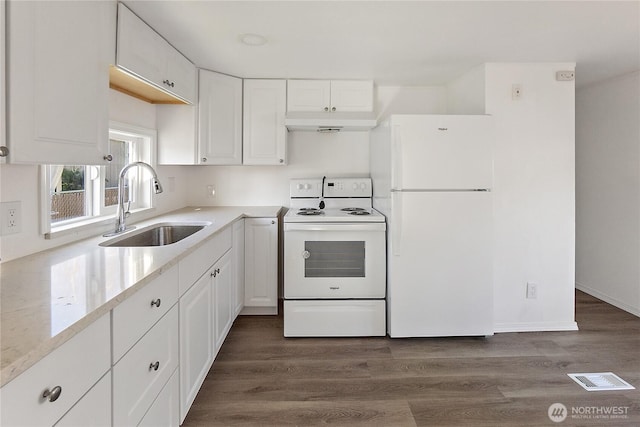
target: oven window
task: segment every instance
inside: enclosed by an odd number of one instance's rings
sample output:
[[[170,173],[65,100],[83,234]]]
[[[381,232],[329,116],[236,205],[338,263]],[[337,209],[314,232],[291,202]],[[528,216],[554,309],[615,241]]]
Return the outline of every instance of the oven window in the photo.
[[[365,241],[305,241],[305,250],[309,255],[305,262],[305,277],[365,277]]]

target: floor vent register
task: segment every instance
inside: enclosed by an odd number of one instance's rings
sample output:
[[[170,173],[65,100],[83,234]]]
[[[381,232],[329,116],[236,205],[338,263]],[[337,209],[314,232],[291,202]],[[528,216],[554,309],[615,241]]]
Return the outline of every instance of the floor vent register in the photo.
[[[600,391],[623,390],[630,390],[636,388],[622,379],[618,376],[611,372],[607,372],[603,373],[581,373],[569,374],[567,375],[587,391]]]

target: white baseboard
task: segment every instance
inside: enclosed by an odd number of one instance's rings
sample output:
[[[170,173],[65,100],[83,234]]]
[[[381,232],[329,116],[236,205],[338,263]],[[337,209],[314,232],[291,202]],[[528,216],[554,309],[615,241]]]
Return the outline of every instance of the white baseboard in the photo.
[[[575,284],[575,288],[590,295],[614,306],[630,313],[640,318],[640,307],[635,307],[608,295],[597,290],[584,285],[580,283],[576,282]]]
[[[244,307],[238,315],[278,315],[278,307]]]
[[[578,331],[578,324],[575,322],[535,322],[513,323],[507,323],[495,324],[494,329],[495,333],[524,332],[539,332],[562,331]]]

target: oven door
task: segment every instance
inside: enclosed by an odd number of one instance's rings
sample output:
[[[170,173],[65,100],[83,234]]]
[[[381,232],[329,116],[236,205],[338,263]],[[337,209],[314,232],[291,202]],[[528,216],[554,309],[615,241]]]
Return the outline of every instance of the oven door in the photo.
[[[361,298],[384,298],[386,287],[385,223],[332,224],[302,223],[285,223],[284,228],[284,295],[286,299],[338,299]]]

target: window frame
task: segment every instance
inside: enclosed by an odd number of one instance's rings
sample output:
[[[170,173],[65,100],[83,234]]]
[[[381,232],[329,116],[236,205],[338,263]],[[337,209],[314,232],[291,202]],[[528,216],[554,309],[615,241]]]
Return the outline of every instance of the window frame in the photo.
[[[114,225],[117,205],[105,206],[105,185],[104,181],[105,165],[85,165],[85,211],[89,215],[51,223],[50,165],[40,165],[40,204],[41,232],[46,239],[71,234],[76,234],[81,231],[90,231],[99,232],[110,229],[105,225]],[[136,147],[131,153],[131,161],[144,161],[156,169],[156,154],[157,134],[156,130],[114,121],[109,121],[109,139],[133,139]],[[133,189],[135,200],[130,206],[133,221],[141,213],[155,210],[155,199],[150,175],[144,171],[142,181],[138,182]],[[91,178],[92,168],[98,168],[97,177]],[[137,174],[137,170],[131,169],[127,176]]]

